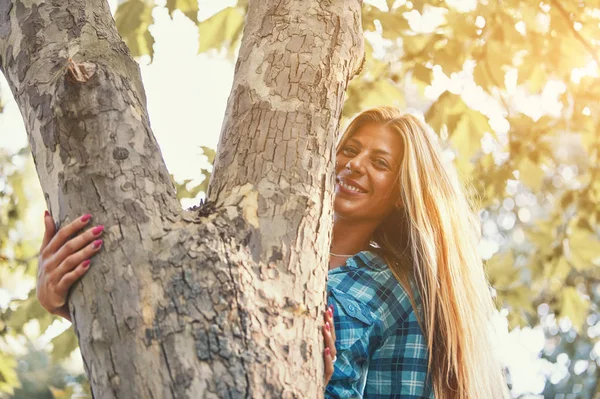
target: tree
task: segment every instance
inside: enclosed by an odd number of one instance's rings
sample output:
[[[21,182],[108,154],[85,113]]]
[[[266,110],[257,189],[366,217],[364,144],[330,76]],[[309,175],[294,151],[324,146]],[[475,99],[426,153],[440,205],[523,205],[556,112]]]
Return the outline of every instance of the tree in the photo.
[[[365,43],[366,60],[361,74],[350,82],[342,115],[346,117],[365,107],[390,103],[422,111],[467,181],[476,187],[480,200],[485,242],[494,243],[498,248],[485,254],[486,266],[500,305],[507,314],[513,328],[517,326],[538,326],[547,331],[547,346],[541,354],[554,363],[561,352],[571,358],[569,372],[557,385],[554,377],[549,379],[544,395],[551,398],[559,393],[585,395],[596,391],[598,352],[588,349],[598,343],[600,327],[597,304],[598,280],[598,186],[599,112],[600,82],[598,78],[598,5],[590,1],[568,2],[559,0],[532,2],[517,0],[463,3],[434,0],[386,2],[388,7],[375,7],[367,1],[362,7],[362,23],[367,39]],[[228,48],[232,55],[239,44],[249,2],[243,0],[200,22],[196,16],[197,4],[194,0],[167,1],[169,12],[182,12],[197,24],[200,34],[199,51]],[[115,16],[117,28],[134,56],[152,55],[153,36],[147,28],[154,23],[152,11],[157,6],[153,1],[127,0],[120,4]],[[12,319],[23,321],[22,313],[37,318],[36,308],[26,301],[14,303],[16,311],[9,312]],[[180,196],[207,190],[205,186],[193,188],[178,185]],[[590,363],[584,374],[573,369],[576,359]],[[59,339],[69,343],[70,332],[65,332]],[[582,379],[588,379],[583,392],[578,385]],[[5,239],[4,224],[0,229],[0,242]],[[453,85],[444,84],[446,79],[452,79]],[[0,259],[0,268],[9,266]],[[16,331],[13,322],[7,331]]]
[[[182,211],[149,125],[138,67],[118,34],[105,1],[27,4],[3,0],[0,4],[0,64],[24,118],[32,153],[50,212],[61,225],[84,212],[96,214],[96,222],[106,224],[105,249],[88,274],[72,291],[70,308],[93,393],[98,397],[315,397],[322,391],[320,316],[324,303],[324,283],[332,214],[333,146],[348,81],[357,73],[363,59],[359,1],[323,2],[266,1],[249,5],[235,78],[209,189],[209,202],[191,211]]]

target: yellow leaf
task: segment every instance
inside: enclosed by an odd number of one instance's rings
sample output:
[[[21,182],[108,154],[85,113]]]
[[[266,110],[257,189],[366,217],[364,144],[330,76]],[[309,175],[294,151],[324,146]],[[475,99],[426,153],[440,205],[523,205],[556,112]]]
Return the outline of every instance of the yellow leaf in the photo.
[[[198,10],[198,0],[167,0],[166,5],[170,15],[172,18],[174,10],[179,10],[187,17],[195,23],[199,22],[197,18]]]
[[[537,192],[541,189],[545,173],[538,164],[531,161],[528,157],[524,157],[521,162],[519,166],[519,179],[526,185],[532,189],[532,191]]]
[[[118,31],[129,48],[132,56],[136,57],[149,54],[152,60],[154,51],[153,49],[154,39],[148,29],[154,22],[152,11],[155,6],[153,2],[141,0],[127,0],[118,6],[115,16],[115,22]]]
[[[583,229],[575,229],[573,233],[569,235],[569,254],[570,262],[575,269],[581,271],[599,265],[598,261],[600,258],[600,243],[595,234]]]
[[[204,52],[210,49],[218,49],[224,46],[230,47],[241,35],[244,23],[244,17],[243,10],[238,7],[227,7],[214,15],[198,24],[199,30],[199,53]]]
[[[568,317],[571,321],[575,330],[579,330],[583,324],[588,314],[590,304],[589,300],[585,297],[573,287],[568,286],[563,288],[560,299],[558,308],[560,317]]]

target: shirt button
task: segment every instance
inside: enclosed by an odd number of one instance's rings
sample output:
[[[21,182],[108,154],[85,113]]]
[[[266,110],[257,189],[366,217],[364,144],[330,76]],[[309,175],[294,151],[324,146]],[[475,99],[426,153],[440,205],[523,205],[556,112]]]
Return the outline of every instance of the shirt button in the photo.
[[[355,306],[351,304],[348,307],[349,312],[352,314],[354,314],[356,310]]]

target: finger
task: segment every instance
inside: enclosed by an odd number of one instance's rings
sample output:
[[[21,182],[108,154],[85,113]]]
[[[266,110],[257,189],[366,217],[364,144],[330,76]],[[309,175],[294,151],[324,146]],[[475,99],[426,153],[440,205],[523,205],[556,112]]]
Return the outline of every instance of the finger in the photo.
[[[89,268],[90,264],[89,259],[79,264],[75,269],[64,275],[56,286],[56,290],[58,295],[66,297],[72,285],[86,273]]]
[[[55,225],[53,220],[48,211],[45,211],[44,219],[45,231],[40,249],[40,252],[43,251],[50,241],[54,235],[55,233]]]
[[[334,370],[333,359],[330,351],[329,348],[325,348],[324,355],[324,365],[325,383],[327,384],[329,381],[332,375]]]
[[[104,229],[104,225],[100,225],[89,229],[82,234],[76,237],[69,240],[56,252],[54,260],[56,264],[59,264],[65,260],[69,256],[75,253],[84,247],[88,244],[95,240],[103,233]]]
[[[88,245],[81,250],[69,256],[58,266],[53,274],[57,276],[55,281],[61,280],[60,279],[87,259],[91,258],[94,255],[101,249],[104,240],[95,240],[94,242]]]
[[[45,249],[46,255],[56,253],[58,249],[62,247],[68,239],[81,229],[88,224],[91,218],[91,214],[86,214],[78,218],[67,225],[59,229]]]
[[[329,321],[332,328],[331,329],[331,333],[334,343],[336,340],[335,325],[333,315],[333,305],[330,305],[328,309],[327,314],[328,318],[327,321]]]
[[[323,328],[324,328],[324,343],[325,347],[329,349],[332,356],[333,357],[337,356],[336,355],[335,341],[333,339],[331,332],[332,328],[329,322],[326,322]]]

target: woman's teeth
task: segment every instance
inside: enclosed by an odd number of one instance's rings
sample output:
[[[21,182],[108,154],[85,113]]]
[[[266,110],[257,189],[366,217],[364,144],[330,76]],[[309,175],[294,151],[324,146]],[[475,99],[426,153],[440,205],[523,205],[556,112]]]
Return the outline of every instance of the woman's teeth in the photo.
[[[340,180],[339,179],[338,184],[339,184],[343,187],[351,191],[359,193],[363,193],[363,191],[359,189],[349,185]]]

